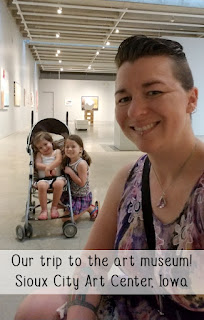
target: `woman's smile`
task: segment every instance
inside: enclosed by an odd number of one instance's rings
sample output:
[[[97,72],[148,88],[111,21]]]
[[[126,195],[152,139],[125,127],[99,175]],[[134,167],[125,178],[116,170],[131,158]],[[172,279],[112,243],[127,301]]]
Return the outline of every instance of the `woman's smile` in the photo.
[[[148,133],[152,131],[160,122],[161,121],[156,121],[158,122],[153,122],[144,126],[140,127],[141,126],[130,126],[130,128],[134,131],[136,131],[139,135],[143,135]]]

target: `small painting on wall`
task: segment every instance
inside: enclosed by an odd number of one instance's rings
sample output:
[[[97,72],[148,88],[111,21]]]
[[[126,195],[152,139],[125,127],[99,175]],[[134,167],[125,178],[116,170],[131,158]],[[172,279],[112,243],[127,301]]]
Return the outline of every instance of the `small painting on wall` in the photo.
[[[70,107],[72,106],[72,99],[70,98],[65,98],[65,106]]]
[[[26,89],[24,87],[23,94],[23,105],[26,106]]]
[[[34,95],[32,91],[30,93],[30,104],[31,108],[34,108]]]
[[[20,84],[15,81],[14,82],[14,106],[20,107],[21,101],[21,89]]]
[[[7,71],[3,68],[1,68],[0,85],[0,110],[7,110],[7,109],[9,106],[9,76]]]
[[[82,110],[98,110],[98,96],[82,96],[81,99],[81,104]]]

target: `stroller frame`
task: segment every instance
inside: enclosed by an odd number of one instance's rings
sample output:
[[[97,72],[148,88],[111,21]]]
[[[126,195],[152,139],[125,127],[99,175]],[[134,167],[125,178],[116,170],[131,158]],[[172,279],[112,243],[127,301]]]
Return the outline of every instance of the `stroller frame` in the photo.
[[[33,126],[33,110],[31,116],[31,130],[27,138],[27,143],[26,152],[30,155],[29,168],[29,182],[28,193],[25,212],[25,222],[24,226],[20,225],[17,225],[16,230],[16,235],[18,240],[23,241],[25,237],[31,238],[33,233],[33,229],[32,224],[28,221],[48,221],[46,220],[39,220],[35,216],[35,209],[41,205],[35,205],[34,197],[39,198],[35,195],[36,189],[33,185],[35,181],[34,166],[34,153],[32,147],[32,140],[35,134],[41,131],[45,131],[54,134],[61,135],[63,140],[69,135],[68,122],[68,116],[66,119],[66,125],[62,122],[54,118],[47,118],[42,120],[38,122]],[[67,182],[66,189],[69,195],[69,204],[63,207],[68,209],[70,213],[69,215],[64,215],[60,217],[51,220],[66,218],[67,217],[71,218],[71,220],[65,221],[62,227],[63,233],[67,238],[71,238],[75,236],[77,232],[76,224],[74,220],[74,216],[72,206],[72,201],[70,184],[69,177],[66,175]],[[48,199],[47,204],[53,200]]]

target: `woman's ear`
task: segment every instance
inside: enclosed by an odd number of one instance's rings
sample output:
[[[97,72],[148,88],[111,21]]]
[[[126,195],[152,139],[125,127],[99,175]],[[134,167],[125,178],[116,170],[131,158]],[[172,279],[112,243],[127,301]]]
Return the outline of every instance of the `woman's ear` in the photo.
[[[195,110],[197,106],[198,94],[198,89],[195,87],[193,87],[189,92],[189,96],[187,109],[187,113],[193,113]]]

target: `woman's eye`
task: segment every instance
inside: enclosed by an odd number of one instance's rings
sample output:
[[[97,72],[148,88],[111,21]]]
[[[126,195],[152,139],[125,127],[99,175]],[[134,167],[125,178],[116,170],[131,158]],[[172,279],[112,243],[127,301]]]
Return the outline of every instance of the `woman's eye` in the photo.
[[[124,97],[120,99],[119,98],[118,103],[125,103],[129,101],[131,101],[131,97]]]
[[[147,92],[148,97],[149,96],[153,96],[161,94],[163,92],[156,90],[151,91]]]

